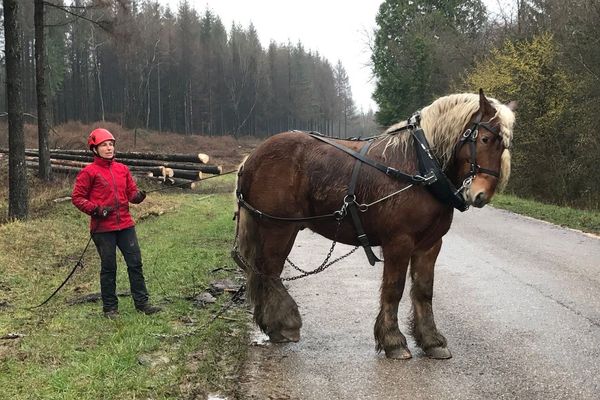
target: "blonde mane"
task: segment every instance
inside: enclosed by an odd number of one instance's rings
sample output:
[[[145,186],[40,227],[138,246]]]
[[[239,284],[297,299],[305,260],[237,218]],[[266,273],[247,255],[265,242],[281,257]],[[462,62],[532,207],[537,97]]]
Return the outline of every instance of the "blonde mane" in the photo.
[[[470,93],[462,93],[450,95],[437,99],[430,105],[421,110],[421,125],[434,155],[444,170],[447,166],[453,155],[454,148],[459,136],[472,117],[479,109],[479,95]],[[513,111],[508,107],[497,100],[487,97],[488,101],[497,110],[493,120],[498,121],[501,138],[506,149],[502,155],[499,187],[502,188],[506,184],[510,171],[510,154],[508,150],[512,140],[513,127],[515,119]],[[405,131],[394,134],[395,130],[408,124],[404,121],[391,126],[380,136],[377,145],[384,144],[383,157],[385,158],[387,149],[397,150],[404,154],[409,150],[409,143],[412,143],[412,136]]]

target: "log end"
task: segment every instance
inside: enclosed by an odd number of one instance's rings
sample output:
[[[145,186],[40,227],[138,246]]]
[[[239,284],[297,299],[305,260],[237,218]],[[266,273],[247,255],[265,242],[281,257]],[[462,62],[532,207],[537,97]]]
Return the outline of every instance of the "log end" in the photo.
[[[206,164],[208,163],[210,158],[209,157],[207,154],[199,153],[198,156],[199,161],[202,163]]]

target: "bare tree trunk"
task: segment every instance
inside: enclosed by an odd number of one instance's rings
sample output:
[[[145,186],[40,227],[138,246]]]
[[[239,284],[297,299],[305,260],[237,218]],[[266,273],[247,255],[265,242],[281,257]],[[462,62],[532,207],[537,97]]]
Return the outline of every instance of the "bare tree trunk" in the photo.
[[[25,163],[25,146],[23,124],[22,85],[22,72],[20,68],[21,56],[20,27],[18,21],[18,0],[3,0],[5,40],[7,97],[8,109],[9,149],[9,209],[8,214],[9,218],[24,219],[28,217],[28,194],[27,175]]]
[[[91,38],[93,55],[93,59],[96,77],[97,78],[99,101],[100,99],[101,114],[101,118],[102,122],[105,122],[105,110],[103,94],[101,74],[99,65],[98,60],[98,48],[102,43],[96,43],[94,32],[94,27],[91,27]]]
[[[45,181],[50,181],[52,177],[52,170],[50,161],[49,144],[49,128],[47,118],[47,90],[45,76],[46,67],[45,56],[44,14],[44,9],[43,0],[35,0],[35,9],[34,13],[35,27],[35,46],[36,76],[38,137],[39,159],[39,178]]]
[[[159,59],[157,65],[157,81],[158,103],[158,118],[159,132],[162,132],[162,112],[161,95],[161,91],[160,70],[160,57]],[[159,55],[160,56],[160,52]]]

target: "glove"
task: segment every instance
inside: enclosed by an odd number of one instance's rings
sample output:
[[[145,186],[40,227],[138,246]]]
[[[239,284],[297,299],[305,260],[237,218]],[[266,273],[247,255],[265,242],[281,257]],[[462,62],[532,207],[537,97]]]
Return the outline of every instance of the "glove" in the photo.
[[[139,190],[136,194],[131,201],[132,203],[137,204],[141,203],[146,197],[146,192],[143,190]]]
[[[92,213],[92,216],[96,218],[102,219],[108,217],[108,216],[112,210],[110,207],[96,206]]]

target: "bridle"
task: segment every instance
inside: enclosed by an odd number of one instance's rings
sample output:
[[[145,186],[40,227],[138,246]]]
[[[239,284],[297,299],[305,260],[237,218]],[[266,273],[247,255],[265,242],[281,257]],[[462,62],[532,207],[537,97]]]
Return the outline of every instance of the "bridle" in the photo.
[[[480,166],[477,162],[477,158],[476,143],[480,127],[488,131],[496,138],[502,140],[499,126],[492,126],[489,122],[481,122],[482,114],[478,113],[470,128],[467,129],[461,136],[455,147],[454,154],[455,159],[464,145],[469,144],[470,152],[469,162],[470,166],[469,171],[463,179],[462,186],[457,190],[459,191],[470,186],[476,175],[480,173],[489,175],[499,179],[500,177],[500,171],[491,170]]]

